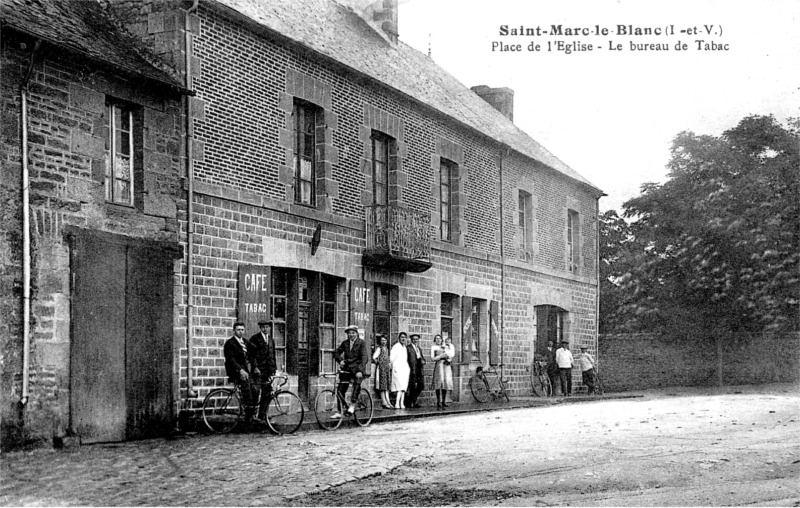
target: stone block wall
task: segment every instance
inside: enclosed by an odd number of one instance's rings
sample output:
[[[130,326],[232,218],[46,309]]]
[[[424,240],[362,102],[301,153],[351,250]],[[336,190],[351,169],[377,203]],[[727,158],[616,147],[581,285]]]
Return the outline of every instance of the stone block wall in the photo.
[[[616,335],[601,335],[599,339],[600,369],[606,391],[618,391],[637,390],[675,386],[715,386],[718,381],[717,345],[706,337],[661,337],[648,334],[620,334]],[[753,384],[777,382],[797,382],[800,378],[800,333],[778,335],[766,333],[762,335],[737,337],[722,344],[722,377],[724,385]]]
[[[2,443],[21,443],[65,435],[69,424],[70,348],[70,254],[64,228],[75,227],[112,232],[129,236],[178,242],[177,202],[181,193],[179,180],[181,164],[180,100],[170,92],[135,88],[108,71],[98,70],[70,54],[48,47],[35,59],[28,87],[28,134],[31,229],[31,301],[30,400],[24,409],[19,406],[22,383],[22,245],[21,142],[22,122],[20,85],[27,68],[33,41],[4,30],[2,45],[2,101],[3,129],[0,141],[0,158],[3,173],[0,184],[0,307],[3,316],[0,332],[2,352],[2,378],[0,382],[0,412],[2,416]],[[108,134],[107,98],[139,105],[134,156],[140,167],[134,173],[135,200],[133,208],[106,204],[104,192],[106,138]]]

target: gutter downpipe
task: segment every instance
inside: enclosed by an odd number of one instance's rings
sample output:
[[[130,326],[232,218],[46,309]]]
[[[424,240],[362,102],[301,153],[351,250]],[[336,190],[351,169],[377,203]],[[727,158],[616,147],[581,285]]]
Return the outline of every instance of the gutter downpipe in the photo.
[[[500,378],[503,379],[504,375],[504,333],[505,311],[505,267],[504,244],[504,229],[503,225],[504,221],[503,190],[504,192],[503,181],[503,165],[504,157],[510,156],[510,149],[506,148],[501,151],[499,165],[499,183],[500,189],[499,193],[500,217],[500,246],[501,268],[501,308],[500,331]]]
[[[193,354],[192,350],[193,338],[193,321],[194,317],[193,252],[194,241],[193,236],[194,224],[193,219],[194,181],[193,144],[193,124],[191,108],[191,98],[185,94],[186,138],[186,151],[188,190],[187,201],[187,343],[187,379],[185,409],[189,409],[190,399],[196,398],[197,394],[193,387]],[[185,21],[185,81],[187,90],[192,90],[193,83],[191,62],[192,58],[191,15],[197,11],[199,0],[194,0],[190,8],[186,10]]]
[[[596,199],[596,248],[596,309],[595,318],[596,322],[595,331],[595,343],[597,360],[599,360],[599,348],[600,302],[601,273],[600,266],[600,244],[600,223],[599,200],[602,197],[606,194],[601,194]]]
[[[23,356],[22,393],[19,401],[20,407],[25,407],[29,400],[30,352],[31,280],[31,255],[30,214],[30,181],[28,159],[28,130],[27,125],[28,117],[27,113],[28,91],[29,82],[36,56],[42,42],[38,38],[31,53],[27,71],[20,85],[21,107],[21,135],[22,195],[22,216],[23,250],[22,254],[23,272]]]

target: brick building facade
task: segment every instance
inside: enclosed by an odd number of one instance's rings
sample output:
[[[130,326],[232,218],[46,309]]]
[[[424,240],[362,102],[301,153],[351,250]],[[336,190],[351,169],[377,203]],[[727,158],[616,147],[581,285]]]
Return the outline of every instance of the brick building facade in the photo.
[[[171,416],[190,415],[211,388],[226,383],[222,347],[235,320],[244,320],[252,334],[259,319],[269,320],[279,349],[279,363],[302,398],[309,401],[324,382],[319,375],[333,370],[332,352],[347,324],[358,324],[371,346],[374,333],[419,333],[426,357],[435,333],[450,334],[456,347],[454,400],[469,395],[467,380],[478,364],[501,364],[513,394],[529,395],[529,371],[534,352],[543,349],[547,340],[568,339],[574,351],[583,343],[596,353],[597,301],[597,202],[601,192],[512,124],[513,94],[509,89],[465,88],[427,57],[398,41],[396,1],[338,3],[327,0],[282,1],[268,7],[257,1],[207,0],[193,3],[163,0],[102,2],[103,9],[170,66],[191,97],[181,96],[181,87],[148,87],[160,97],[164,118],[152,119],[167,137],[152,144],[164,165],[144,182],[160,181],[162,213],[154,216],[141,207],[115,221],[85,218],[78,225],[128,238],[176,243],[174,271],[170,385]],[[39,329],[33,344],[59,343],[53,389],[64,394],[71,378],[68,356],[78,353],[74,303],[61,311],[62,332]],[[58,413],[64,431],[83,435],[75,423],[76,408],[66,401],[50,402],[37,391],[37,403]],[[64,306],[76,288],[64,281],[58,290],[38,291],[33,300],[37,310],[61,294]],[[79,206],[76,222],[89,207],[95,215],[115,208],[95,192],[95,201]],[[8,377],[4,367],[4,412],[20,380],[19,371]],[[4,136],[4,160],[19,161],[19,139]],[[14,84],[3,82],[4,110],[17,108]],[[3,334],[4,347],[16,350],[18,318]],[[17,58],[16,68],[24,68],[25,52],[4,48],[4,63]],[[32,379],[41,380],[47,369],[35,354]],[[70,243],[61,241],[57,250],[62,259],[70,259]],[[59,69],[65,81],[81,82],[82,75]],[[6,263],[6,280],[15,280],[14,263]],[[2,189],[13,198],[20,190],[6,185]],[[33,72],[34,80],[47,80],[46,72]],[[155,198],[147,191],[136,203]],[[87,176],[85,185],[103,185]],[[18,298],[5,303],[16,310]],[[49,200],[41,209],[53,213]],[[32,434],[47,435],[42,426]]]

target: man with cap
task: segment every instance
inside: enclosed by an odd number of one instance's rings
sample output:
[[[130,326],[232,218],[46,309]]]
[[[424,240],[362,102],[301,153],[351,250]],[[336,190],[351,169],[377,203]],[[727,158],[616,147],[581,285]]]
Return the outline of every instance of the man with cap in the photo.
[[[405,406],[417,408],[421,407],[417,400],[424,388],[424,366],[426,362],[419,344],[420,334],[410,334],[410,343],[407,347],[408,357],[408,363],[410,367],[409,386],[406,395]]]
[[[346,393],[350,382],[353,381],[353,390],[350,404],[345,414],[350,415],[354,412],[363,379],[368,373],[369,357],[366,344],[359,336],[358,327],[351,325],[345,328],[347,339],[343,341],[335,351],[334,358],[339,364],[339,383],[338,390],[342,400],[346,400]],[[331,418],[342,418],[341,412],[337,412]]]
[[[582,382],[587,386],[589,395],[595,394],[595,372],[594,370],[596,363],[592,355],[588,353],[588,347],[585,345],[580,345],[581,353],[578,358],[578,362],[581,368],[582,374]]]
[[[268,404],[271,398],[272,386],[272,379],[277,370],[276,352],[274,340],[271,337],[270,322],[266,321],[258,321],[260,332],[250,337],[247,349],[252,362],[255,367],[254,374],[254,383],[261,388],[261,396],[258,414],[258,419],[265,419]]]
[[[253,382],[253,377],[257,369],[252,362],[252,357],[248,350],[248,345],[244,338],[245,327],[244,323],[236,321],[233,326],[234,335],[225,342],[223,349],[226,373],[231,381],[239,384],[245,408],[245,417],[248,422],[254,420],[252,407],[257,396],[257,390]],[[256,423],[261,423],[258,419],[254,419]]]
[[[556,353],[556,361],[558,365],[561,391],[562,395],[569,396],[572,394],[572,382],[571,375],[573,364],[573,357],[569,349],[569,341],[561,341],[561,348],[558,349]]]

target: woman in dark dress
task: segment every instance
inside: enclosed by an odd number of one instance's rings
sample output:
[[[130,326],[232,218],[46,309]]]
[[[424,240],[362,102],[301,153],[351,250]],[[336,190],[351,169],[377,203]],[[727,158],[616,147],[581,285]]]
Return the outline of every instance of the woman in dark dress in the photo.
[[[381,403],[383,408],[388,409],[392,408],[389,398],[389,392],[391,385],[392,370],[389,357],[388,340],[383,334],[377,334],[376,337],[377,346],[373,355],[372,361],[376,364],[375,383],[375,389],[381,393]]]

